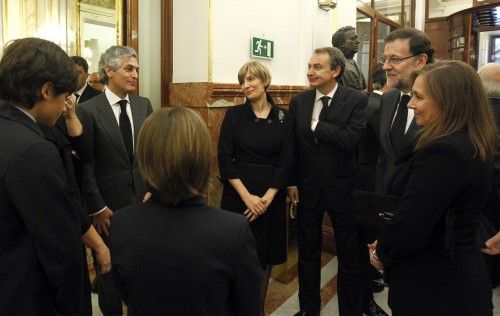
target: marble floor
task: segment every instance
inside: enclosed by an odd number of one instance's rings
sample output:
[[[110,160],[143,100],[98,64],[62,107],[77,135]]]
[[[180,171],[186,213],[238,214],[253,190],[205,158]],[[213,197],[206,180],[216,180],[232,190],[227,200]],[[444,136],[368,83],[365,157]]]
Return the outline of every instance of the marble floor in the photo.
[[[266,315],[277,316],[290,316],[297,312],[299,308],[298,299],[297,265],[292,265],[288,271],[289,282],[285,283],[271,279],[268,290],[265,309]],[[338,310],[338,303],[336,293],[336,287],[337,259],[334,255],[327,253],[322,253],[321,293],[322,308],[321,313],[322,316],[330,316],[339,315]],[[387,305],[387,300],[388,288],[383,291],[375,294],[375,301],[391,316],[390,310]],[[500,287],[498,287],[493,291],[494,316],[500,316]],[[102,316],[97,304],[97,294],[92,294],[94,316]],[[294,262],[297,255],[296,250],[292,250],[289,254],[289,259]]]

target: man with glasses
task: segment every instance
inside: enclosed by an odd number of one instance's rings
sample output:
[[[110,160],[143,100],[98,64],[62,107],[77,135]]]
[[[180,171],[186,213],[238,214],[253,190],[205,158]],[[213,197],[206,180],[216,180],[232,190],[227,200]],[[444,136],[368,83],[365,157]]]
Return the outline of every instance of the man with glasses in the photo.
[[[408,75],[415,69],[422,68],[425,64],[433,62],[434,49],[428,37],[422,32],[413,28],[402,28],[391,32],[384,40],[385,46],[383,55],[379,61],[383,64],[383,69],[386,73],[388,87],[394,89],[383,94],[380,102],[380,147],[376,170],[376,177],[375,188],[376,192],[385,192],[388,182],[394,170],[396,160],[399,156],[409,152],[413,149],[413,142],[417,127],[413,119],[413,109],[408,109],[406,105],[411,97],[410,93],[411,89],[408,82]]]
[[[378,159],[375,151],[371,150],[372,155],[368,156],[366,150],[360,151],[360,167],[363,172],[358,175],[365,184],[359,188],[369,191],[374,190],[379,193],[384,193],[394,170],[396,160],[398,156],[412,150],[413,146],[413,140],[417,127],[413,119],[413,110],[407,108],[411,87],[408,86],[408,76],[411,71],[433,61],[434,50],[427,36],[422,32],[412,28],[403,28],[391,32],[384,40],[385,46],[383,55],[379,61],[387,78],[386,89],[392,89],[385,92],[380,96],[380,106],[368,110],[367,117],[368,125],[379,127],[379,133],[365,131],[361,144],[376,144],[378,148]],[[371,288],[372,282],[368,252],[362,250],[360,259],[364,286],[364,302],[363,311],[365,315],[374,316],[383,316],[388,315],[374,302]],[[378,234],[379,227],[372,226],[359,229],[361,233],[359,239],[361,243],[372,243]],[[374,187],[368,183],[374,180]],[[362,232],[368,232],[365,236]]]

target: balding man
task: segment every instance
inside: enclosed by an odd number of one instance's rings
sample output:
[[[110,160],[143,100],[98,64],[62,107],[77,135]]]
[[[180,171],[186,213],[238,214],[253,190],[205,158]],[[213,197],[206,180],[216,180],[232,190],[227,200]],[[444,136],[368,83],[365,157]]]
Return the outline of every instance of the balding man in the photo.
[[[500,64],[491,63],[487,63],[478,70],[478,73],[483,83],[483,86],[489,99],[494,114],[497,127],[500,131]],[[497,230],[500,230],[500,148],[497,148],[494,160],[494,175],[495,183],[492,194],[485,209],[485,213]],[[493,255],[500,254],[500,232],[495,236],[487,241],[486,242],[483,252]]]

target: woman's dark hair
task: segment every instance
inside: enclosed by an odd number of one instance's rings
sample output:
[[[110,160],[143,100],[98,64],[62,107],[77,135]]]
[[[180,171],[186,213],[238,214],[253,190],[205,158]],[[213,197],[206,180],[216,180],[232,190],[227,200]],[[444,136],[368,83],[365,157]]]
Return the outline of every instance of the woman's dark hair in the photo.
[[[59,95],[62,93],[72,92],[76,90],[78,82],[78,76],[74,62],[70,58],[59,46],[47,40],[36,38],[24,38],[11,41],[6,45],[2,59],[0,61],[0,100],[18,105],[28,109],[32,108],[36,102],[40,99],[40,89],[46,82],[51,82],[54,94]]]

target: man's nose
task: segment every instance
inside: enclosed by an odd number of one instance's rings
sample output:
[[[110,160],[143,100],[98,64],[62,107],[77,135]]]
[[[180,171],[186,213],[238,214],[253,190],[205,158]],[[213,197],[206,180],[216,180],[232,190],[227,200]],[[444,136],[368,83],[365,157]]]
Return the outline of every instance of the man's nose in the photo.
[[[387,61],[389,60],[385,60],[382,66],[382,68],[385,72],[386,71],[392,68],[392,65]]]

